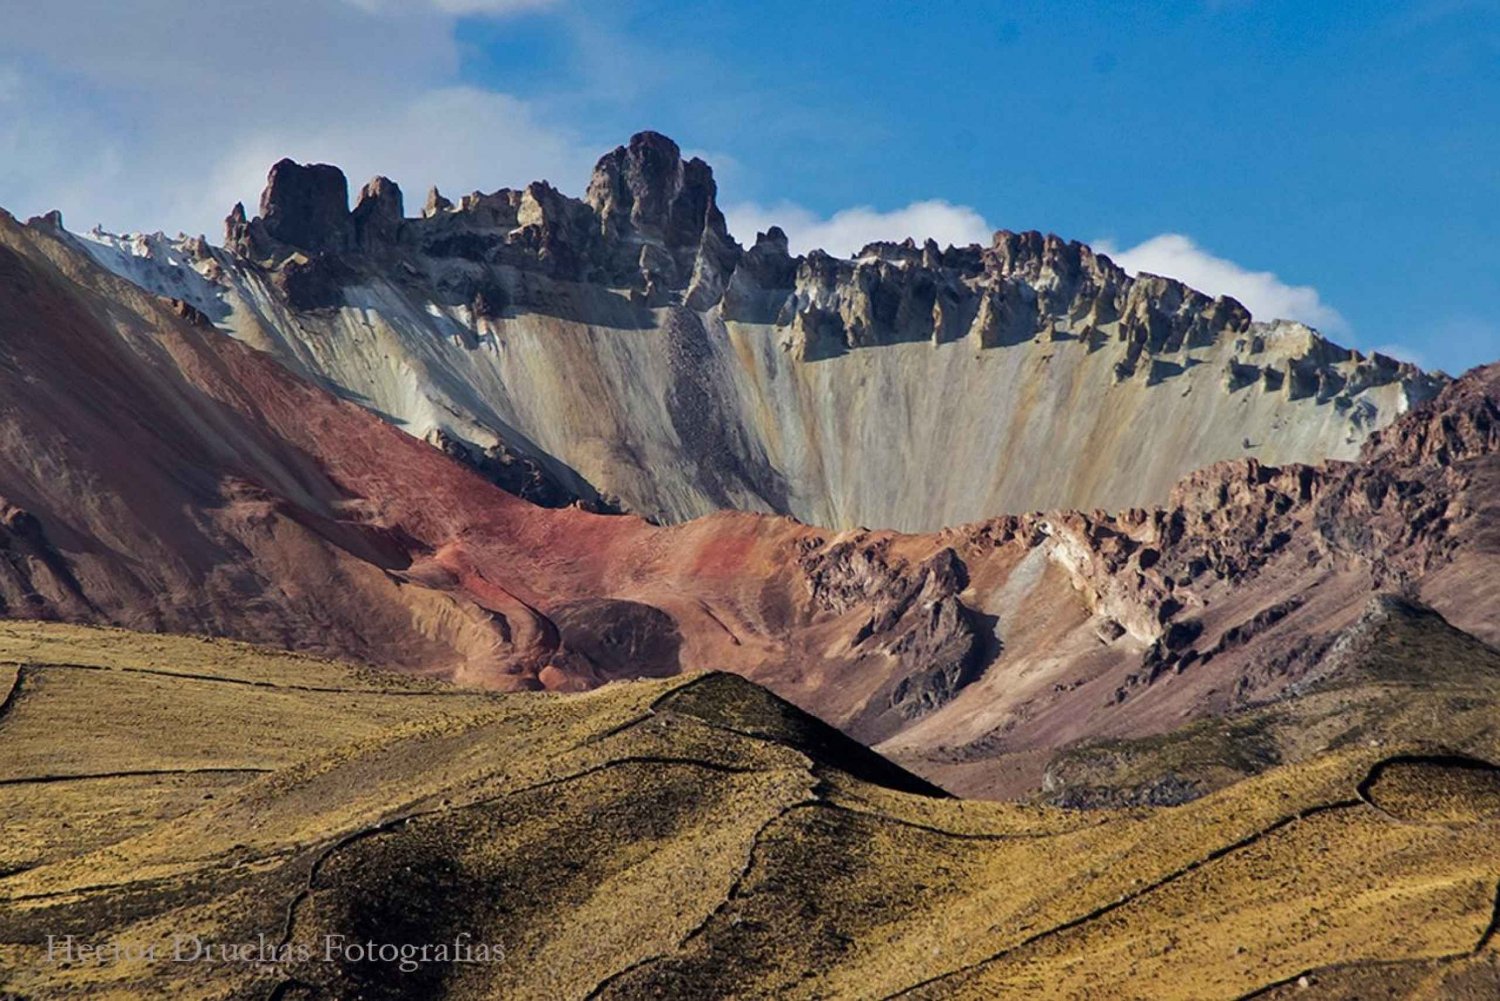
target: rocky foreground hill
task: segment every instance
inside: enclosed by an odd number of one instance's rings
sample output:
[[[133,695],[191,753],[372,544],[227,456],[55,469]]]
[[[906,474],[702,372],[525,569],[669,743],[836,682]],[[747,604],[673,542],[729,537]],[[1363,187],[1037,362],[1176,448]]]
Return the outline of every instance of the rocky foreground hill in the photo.
[[[202,309],[151,293],[102,267],[52,220],[0,221],[0,615],[227,636],[500,689],[583,690],[611,680],[716,668],[745,675],[956,793],[1023,796],[1075,774],[1089,788],[1110,784],[1067,754],[1101,740],[1130,741],[1300,697],[1331,675],[1380,596],[1388,594],[1484,644],[1500,642],[1499,366],[1471,371],[1363,442],[1357,460],[1273,467],[1253,458],[1232,459],[1185,477],[1159,505],[1118,512],[1013,514],[924,534],[816,528],[784,517],[724,512],[672,527],[580,509],[536,507],[359,405],[217,329]],[[283,262],[267,280],[334,267],[340,256]],[[599,344],[661,340],[661,331],[599,334]],[[1185,775],[1182,799],[1223,780]],[[245,229],[256,242],[275,211]]]
[[[1034,232],[998,232],[988,247],[875,243],[848,261],[819,252],[793,257],[777,228],[742,246],[727,230],[710,168],[658,134],[643,133],[601,158],[582,200],[542,183],[450,200],[434,190],[412,217],[397,184],[379,176],[361,188],[351,211],[347,179],[335,166],[277,163],[254,215],[236,205],[221,248],[199,239],[87,234],[76,242],[108,268],[190,305],[211,322],[472,465],[506,489],[544,505],[583,502],[670,523],[724,509],[782,513],[819,526],[929,531],[1011,512],[1156,506],[1182,476],[1221,459],[1250,458],[1267,465],[1354,458],[1366,436],[1439,391],[1445,380],[1384,356],[1342,349],[1302,325],[1252,316],[1234,299],[1208,297],[1166,277],[1132,276],[1085,245]]]

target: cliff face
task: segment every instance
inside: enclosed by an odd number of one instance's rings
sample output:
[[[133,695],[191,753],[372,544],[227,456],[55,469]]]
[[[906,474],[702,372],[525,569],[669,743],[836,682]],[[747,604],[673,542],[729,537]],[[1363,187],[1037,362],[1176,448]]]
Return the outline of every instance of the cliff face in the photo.
[[[400,188],[381,177],[364,186],[351,212],[342,174],[332,167],[277,163],[254,219],[238,206],[228,219],[224,249],[196,242],[93,234],[79,242],[103,264],[158,292],[187,300],[224,329],[479,468],[501,485],[543,503],[583,502],[671,523],[726,508],[790,514],[811,524],[928,530],[1014,511],[1119,508],[1161,503],[1179,477],[1215,461],[1244,457],[1268,464],[1354,457],[1367,436],[1439,389],[1443,380],[1387,358],[1340,349],[1299,324],[1257,322],[1233,299],[1211,299],[1167,278],[1130,276],[1088,247],[1037,233],[998,233],[988,248],[873,244],[852,260],[789,255],[784,235],[774,228],[743,249],[726,230],[710,168],[661,136],[645,132],[601,159],[583,201],[540,183],[450,201],[433,190],[420,216],[406,219]]]
[[[1500,584],[1500,364],[1470,373],[1369,440],[1356,461],[1269,468],[1251,459],[1220,463],[1183,479],[1163,507],[1106,514],[1063,513],[998,519],[940,534],[970,570],[971,589],[963,597],[998,618],[1007,644],[994,668],[934,713],[889,740],[885,750],[926,756],[931,772],[957,785],[986,771],[995,780],[997,757],[1022,770],[1037,747],[1168,732],[1195,718],[1228,715],[1301,697],[1345,669],[1375,595],[1394,595],[1439,610],[1448,622],[1493,646],[1500,643],[1500,622],[1493,614]],[[1062,600],[1048,576],[1066,580],[1074,600]]]

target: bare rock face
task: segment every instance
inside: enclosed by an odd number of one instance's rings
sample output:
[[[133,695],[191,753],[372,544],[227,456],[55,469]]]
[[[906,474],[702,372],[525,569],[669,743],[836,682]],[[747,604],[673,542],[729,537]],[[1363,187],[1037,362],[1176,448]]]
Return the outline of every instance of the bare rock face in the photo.
[[[758,233],[754,244],[741,258],[722,294],[721,312],[726,318],[760,324],[784,323],[783,312],[797,281],[798,263],[789,253],[787,236],[780,227],[772,226],[766,233]]]
[[[605,247],[641,245],[635,262],[644,287],[642,301],[652,305],[666,304],[665,290],[682,289],[684,300],[703,310],[720,300],[741,250],[728,233],[725,220],[716,203],[717,188],[710,167],[698,157],[683,161],[677,144],[655,132],[643,132],[598,160],[584,202],[593,210]],[[618,263],[606,269],[618,273]],[[605,252],[618,258],[619,251]]]
[[[299,254],[283,263],[271,275],[271,284],[285,301],[299,311],[328,310],[344,305],[343,289],[352,275],[351,269],[341,260],[333,255],[321,254],[309,259]]]
[[[1496,390],[1500,379],[1500,369],[1492,365],[1475,372],[1473,377],[1456,383],[1446,390],[1441,399],[1424,403],[1409,419],[1373,434],[1364,446],[1363,457],[1368,461],[1399,462],[1408,465],[1424,464],[1450,466],[1493,454],[1500,446],[1500,393]]]
[[[272,167],[260,203],[260,216],[265,233],[273,239],[297,248],[314,252],[341,252],[349,250],[353,243],[353,225],[350,215],[347,183],[343,172],[335,166],[324,164],[301,165],[284,158]]]
[[[362,250],[369,251],[394,244],[397,240],[404,217],[403,197],[399,186],[390,179],[381,176],[373,179],[362,188],[352,215],[355,242]]]
[[[1092,569],[1075,578],[1085,590],[1127,592],[1138,608],[1139,633],[1152,644],[1147,666],[1184,670],[1201,656],[1211,659],[1297,612],[1308,598],[1294,598],[1268,606],[1242,624],[1229,626],[1214,643],[1198,642],[1206,631],[1198,617],[1210,604],[1209,594],[1227,587],[1253,592],[1271,567],[1298,567],[1310,576],[1305,582],[1286,581],[1295,592],[1311,586],[1320,576],[1357,567],[1376,591],[1404,593],[1417,589],[1467,548],[1498,552],[1491,524],[1495,513],[1485,501],[1500,450],[1500,370],[1493,366],[1460,382],[1368,441],[1360,463],[1267,467],[1250,460],[1221,463],[1183,479],[1163,509],[1120,516],[1075,516],[1067,535],[1087,556],[1074,565]],[[1275,695],[1316,664],[1328,647],[1314,641],[1293,652],[1274,674],[1239,689],[1236,696],[1245,703]],[[1493,623],[1477,628],[1486,639],[1499,635]],[[1472,612],[1465,611],[1465,625],[1475,628]]]
[[[1019,344],[1030,340],[1081,341],[1093,351],[1112,339],[1120,345],[1117,378],[1128,378],[1156,359],[1182,370],[1176,359],[1160,359],[1245,334],[1252,324],[1248,310],[1230,298],[1210,298],[1170,279],[1146,275],[1134,279],[1086,246],[1050,235],[999,231],[991,247],[939,249],[932,241],[919,248],[914,241],[870,244],[851,262],[815,252],[801,261],[792,295],[796,317],[808,317],[800,329],[794,325],[786,346],[800,359],[826,358],[856,348],[925,340],[937,345],[969,335],[981,349]],[[1170,369],[1157,368],[1157,381]]]
[[[507,492],[539,506],[553,508],[578,505],[590,511],[610,512],[614,509],[609,500],[593,495],[578,495],[554,476],[547,467],[508,446],[501,441],[481,451],[439,430],[433,430],[426,438],[427,442],[451,457],[465,464]]]
[[[694,252],[707,231],[727,235],[724,218],[716,204],[716,187],[710,167],[699,158],[683,161],[678,145],[668,138],[652,131],[634,135],[627,146],[618,147],[598,161],[584,199],[597,214],[605,238],[620,238],[632,233],[659,243],[673,253]]]
[[[1037,232],[998,231],[987,246],[947,247],[913,241],[872,243],[848,260],[817,250],[795,257],[775,226],[744,250],[727,231],[711,169],[660,134],[644,131],[602,157],[581,200],[542,182],[448,199],[432,190],[419,217],[405,218],[400,188],[383,177],[366,184],[352,213],[337,169],[282,161],[273,168],[255,219],[237,205],[226,221],[226,252],[180,250],[177,277],[159,259],[139,268],[113,250],[98,259],[167,296],[194,290],[194,304],[217,323],[350,394],[423,439],[438,434],[478,457],[501,445],[574,497],[618,497],[624,508],[658,522],[682,521],[726,508],[784,513],[821,525],[927,530],[1019,511],[1157,506],[1181,476],[1214,462],[1244,457],[1268,465],[1353,458],[1369,434],[1438,391],[1447,381],[1391,359],[1342,349],[1297,323],[1257,321],[1234,299],[1207,296],[1167,277],[1129,274],[1084,244]],[[687,365],[680,330],[694,330]]]
[[[516,209],[516,220],[519,227],[517,243],[522,250],[534,252],[541,268],[553,277],[577,280],[585,278],[591,271],[591,261],[594,239],[590,231],[592,218],[585,207],[575,200],[567,197],[545,182],[533,182],[524,189]]]
[[[436,186],[432,186],[429,190],[422,213],[422,218],[429,218],[452,208],[452,202],[440,193]]]
[[[242,202],[237,202],[225,219],[225,247],[233,253],[248,259],[255,255],[255,241],[250,220]],[[263,230],[258,221],[253,231]]]
[[[341,169],[327,164],[302,165],[285,158],[272,166],[261,196],[258,216],[248,220],[243,204],[236,204],[225,221],[225,246],[248,261],[282,261],[295,254],[302,257],[349,252],[356,248],[356,222],[349,209],[347,180]],[[379,177],[361,193],[361,221],[367,223],[371,214],[380,214],[388,220],[393,207],[398,221],[401,211],[399,191],[393,183]],[[380,200],[391,203],[377,209]]]
[[[864,618],[851,643],[859,656],[880,656],[910,667],[892,674],[881,694],[849,728],[867,741],[880,739],[898,730],[904,722],[921,717],[946,704],[981,672],[984,643],[976,614],[959,596],[969,585],[967,568],[953,549],[945,547],[915,566],[891,556],[889,539],[844,540],[825,546],[809,539],[799,562],[809,588],[814,615],[842,616],[854,612]]]

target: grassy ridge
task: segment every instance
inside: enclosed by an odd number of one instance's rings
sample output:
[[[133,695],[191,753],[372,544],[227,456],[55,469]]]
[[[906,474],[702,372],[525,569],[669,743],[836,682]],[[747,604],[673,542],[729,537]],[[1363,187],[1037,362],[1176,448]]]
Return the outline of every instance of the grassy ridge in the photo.
[[[737,676],[706,675],[615,685],[577,696],[475,694],[227,643],[23,623],[0,623],[0,692],[19,665],[20,687],[0,719],[0,814],[6,822],[0,881],[0,989],[25,997],[531,998],[1240,997],[1259,991],[1357,997],[1369,982],[1399,986],[1398,996],[1493,997],[1499,985],[1492,935],[1500,854],[1495,770],[1413,749],[1358,741],[1235,783],[1179,808],[1082,811],[951,799]],[[173,934],[307,949],[319,958],[281,963],[171,963],[169,955],[63,966],[46,958],[47,934],[169,945]],[[403,975],[387,963],[319,962],[328,935],[395,943],[441,943],[462,934],[504,947],[500,963],[430,963]]]

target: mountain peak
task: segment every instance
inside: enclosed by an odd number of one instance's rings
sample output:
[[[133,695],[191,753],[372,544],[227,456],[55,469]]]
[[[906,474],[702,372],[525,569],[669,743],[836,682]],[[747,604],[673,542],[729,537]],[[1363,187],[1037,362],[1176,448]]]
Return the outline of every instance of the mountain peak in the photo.
[[[607,237],[634,231],[647,238],[658,240],[670,250],[696,249],[706,230],[727,238],[726,222],[716,203],[717,189],[710,166],[700,158],[683,159],[678,144],[661,133],[645,131],[633,135],[627,145],[619,146],[598,160],[584,199],[600,217],[601,229]]]
[[[371,245],[394,242],[404,218],[404,202],[400,186],[387,177],[377,176],[361,188],[358,201],[352,213],[355,239],[360,246],[367,248]]]
[[[348,204],[348,184],[342,169],[328,164],[299,164],[288,158],[284,158],[271,167],[260,201],[260,217],[268,235],[289,245],[314,251],[343,251],[352,246],[352,226]]]

